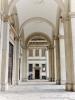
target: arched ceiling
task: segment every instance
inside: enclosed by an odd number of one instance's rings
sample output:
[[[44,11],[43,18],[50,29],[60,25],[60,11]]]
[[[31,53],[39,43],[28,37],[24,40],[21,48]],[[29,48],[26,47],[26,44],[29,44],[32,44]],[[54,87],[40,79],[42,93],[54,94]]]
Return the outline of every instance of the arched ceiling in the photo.
[[[19,21],[20,26],[19,24],[20,28],[21,27],[23,23],[27,21],[28,19],[35,18],[43,18],[48,20],[46,21],[48,21],[56,28],[57,15],[58,11],[58,6],[57,2],[60,3],[60,0],[15,0],[15,2],[18,1],[16,4],[17,13]],[[28,37],[26,36],[34,32],[38,32],[47,33],[48,36],[51,37],[53,33],[54,28],[53,30],[52,26],[49,25],[42,20],[41,22],[41,20],[37,21],[38,20],[34,21],[34,20],[31,22],[27,23],[27,25],[23,25],[23,26],[25,37]],[[60,5],[63,9],[63,3],[62,6]]]
[[[22,23],[26,20],[31,17],[41,17],[45,18],[49,20],[55,25],[56,23],[54,22],[56,22],[57,8],[57,3],[53,0],[19,0],[17,4],[16,4],[18,15],[19,15],[20,25],[22,25]]]

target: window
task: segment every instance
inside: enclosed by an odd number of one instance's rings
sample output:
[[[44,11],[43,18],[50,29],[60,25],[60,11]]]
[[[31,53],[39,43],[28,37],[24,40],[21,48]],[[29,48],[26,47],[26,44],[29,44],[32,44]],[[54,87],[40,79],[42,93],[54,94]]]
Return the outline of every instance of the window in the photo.
[[[42,64],[42,72],[46,72],[46,64]]]
[[[33,55],[33,49],[29,49],[29,57],[32,57]]]
[[[33,64],[29,64],[29,72],[32,72],[33,70]]]
[[[35,56],[39,56],[39,49],[36,49],[35,52]]]
[[[46,55],[46,49],[42,49],[42,57],[45,57]]]

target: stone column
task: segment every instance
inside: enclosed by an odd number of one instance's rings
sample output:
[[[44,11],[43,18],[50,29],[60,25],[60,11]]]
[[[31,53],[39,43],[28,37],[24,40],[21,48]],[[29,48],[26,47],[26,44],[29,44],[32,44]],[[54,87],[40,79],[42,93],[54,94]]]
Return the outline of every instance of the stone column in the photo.
[[[2,56],[2,38],[3,40],[2,36],[3,37],[2,29],[3,31],[2,26],[3,28],[3,22],[0,18],[0,90],[1,88],[1,68]]]
[[[55,48],[56,52],[56,84],[59,85],[61,84],[61,76],[60,63],[60,53],[59,40],[58,36],[56,37],[55,38],[55,44],[56,50]]]
[[[14,54],[13,59],[14,57],[13,62],[14,60],[13,73],[13,85],[18,85],[19,79],[19,40],[16,36],[15,40],[14,49]]]
[[[71,19],[69,15],[70,9],[70,0],[66,0],[65,2],[66,10],[65,14],[63,15],[62,19],[64,26],[64,31],[65,45],[65,51],[66,65],[66,90],[69,91],[73,91],[73,87],[74,83],[73,84],[74,80],[74,71],[73,58],[73,48],[72,37],[71,24]]]
[[[7,89],[8,87],[8,65],[9,51],[9,31],[10,27],[9,26],[8,19],[3,18],[2,29],[1,33],[3,34],[2,39],[3,37],[2,42],[2,56],[1,69],[1,90],[3,91]]]
[[[65,35],[64,33],[65,39],[65,54],[66,58],[65,56],[66,60],[66,90],[73,90],[73,84],[74,76],[73,78],[74,71],[73,67],[74,69],[73,62],[73,53],[72,40],[72,35],[70,23],[70,20],[65,20],[64,23],[64,29]]]
[[[54,47],[50,48],[52,49],[52,82],[56,81],[55,80],[55,72],[54,61]]]
[[[47,65],[46,71],[47,75],[47,79],[49,79],[49,60],[48,49],[46,51],[46,59],[47,63],[46,61]]]
[[[22,57],[23,55],[22,64],[23,64],[22,67],[22,80],[23,82],[27,81],[28,77],[27,76],[27,47],[25,47],[23,48],[23,52]]]
[[[49,55],[49,81],[52,82],[52,50],[50,46],[49,45],[48,49],[49,54],[48,52]]]

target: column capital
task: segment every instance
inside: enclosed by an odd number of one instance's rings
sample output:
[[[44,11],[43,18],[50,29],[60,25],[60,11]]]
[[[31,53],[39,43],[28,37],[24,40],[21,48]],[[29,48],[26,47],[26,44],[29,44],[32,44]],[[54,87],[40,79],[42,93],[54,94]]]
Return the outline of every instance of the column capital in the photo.
[[[54,35],[53,38],[55,40],[59,40],[59,36],[58,35]]]
[[[9,18],[9,16],[7,15],[1,15],[1,20],[4,22],[8,22]]]
[[[68,16],[60,16],[61,22],[70,21],[71,18],[70,15],[66,15]]]
[[[22,49],[27,49],[29,47],[25,44],[21,45]]]
[[[51,45],[46,48],[50,49],[54,49],[54,46]]]

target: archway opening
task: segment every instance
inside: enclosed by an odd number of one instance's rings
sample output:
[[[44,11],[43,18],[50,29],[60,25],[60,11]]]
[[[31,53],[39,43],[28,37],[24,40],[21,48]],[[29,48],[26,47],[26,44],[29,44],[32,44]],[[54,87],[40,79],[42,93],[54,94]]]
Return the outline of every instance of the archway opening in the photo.
[[[35,79],[44,80],[50,80],[50,76],[51,72],[50,71],[50,67],[51,67],[49,63],[49,47],[51,47],[51,42],[50,37],[49,37],[44,33],[38,32],[34,32],[36,33],[33,33],[29,36],[28,37],[25,42],[25,43],[27,46],[27,52],[28,50],[27,55],[27,70],[28,80],[37,80]]]

